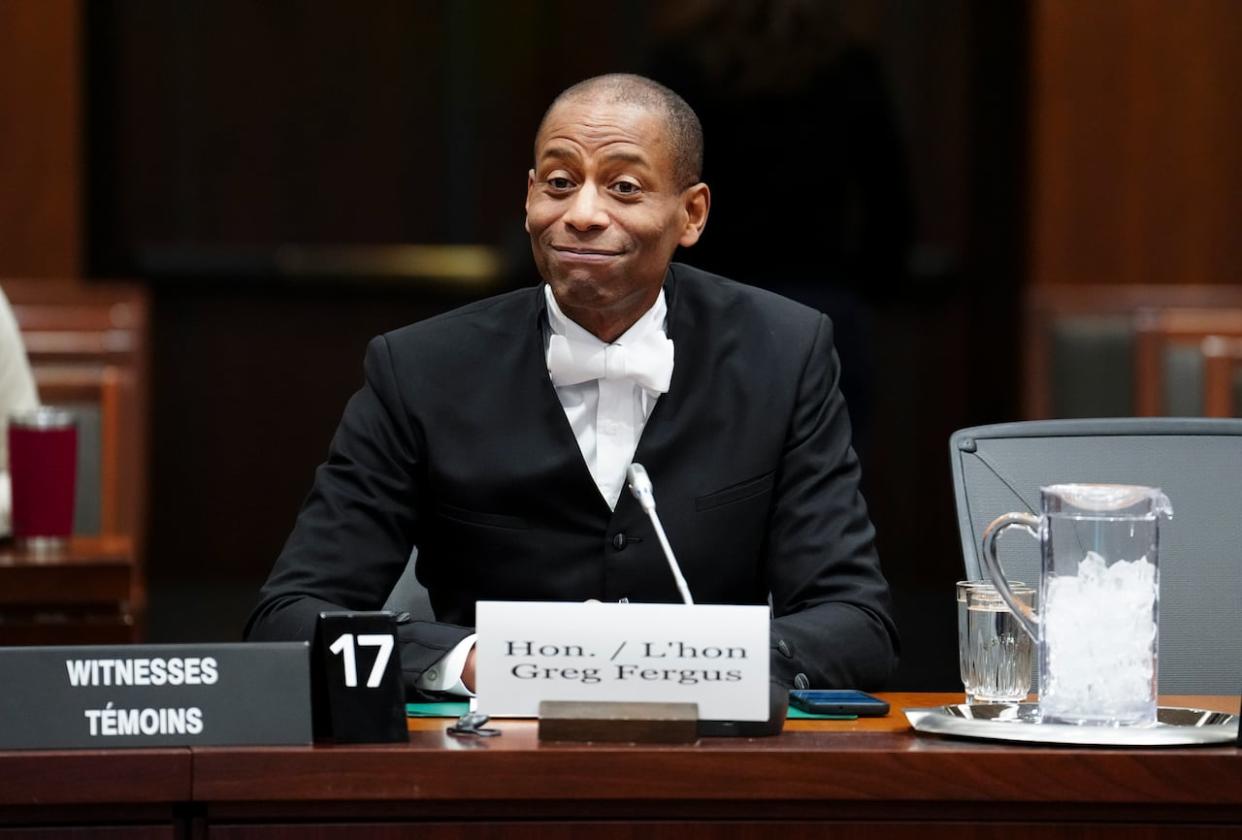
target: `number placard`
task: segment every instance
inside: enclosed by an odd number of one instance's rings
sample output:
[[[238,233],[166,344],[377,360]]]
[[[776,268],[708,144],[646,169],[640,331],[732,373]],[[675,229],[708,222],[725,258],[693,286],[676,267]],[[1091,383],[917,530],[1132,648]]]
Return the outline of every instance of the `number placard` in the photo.
[[[407,739],[404,692],[397,652],[396,618],[390,612],[322,612],[317,625],[314,692],[316,734],[343,743],[400,742]]]
[[[394,636],[383,634],[362,634],[357,637],[357,646],[373,646],[379,648],[366,683],[367,688],[375,688],[380,686],[394,646]],[[354,633],[342,633],[329,645],[329,652],[343,656],[344,680],[346,687],[357,687],[357,672]]]

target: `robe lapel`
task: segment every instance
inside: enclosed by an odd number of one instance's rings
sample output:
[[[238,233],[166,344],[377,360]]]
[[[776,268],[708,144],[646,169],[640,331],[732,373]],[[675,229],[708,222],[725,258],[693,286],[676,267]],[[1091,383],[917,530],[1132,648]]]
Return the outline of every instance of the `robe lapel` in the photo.
[[[532,403],[534,407],[536,428],[546,430],[540,437],[550,458],[567,462],[559,472],[563,475],[565,492],[578,507],[585,498],[590,500],[588,514],[592,517],[604,516],[611,517],[612,511],[601,494],[585,460],[547,371],[544,333],[546,302],[542,284],[535,288],[532,310],[522,337],[521,382],[537,382]]]
[[[633,461],[649,466],[661,460],[674,442],[674,437],[684,418],[691,388],[696,372],[704,370],[701,342],[693,342],[696,314],[678,292],[677,278],[671,265],[666,275],[664,287],[668,309],[667,334],[674,343],[674,368],[668,392],[660,396],[644,428]]]

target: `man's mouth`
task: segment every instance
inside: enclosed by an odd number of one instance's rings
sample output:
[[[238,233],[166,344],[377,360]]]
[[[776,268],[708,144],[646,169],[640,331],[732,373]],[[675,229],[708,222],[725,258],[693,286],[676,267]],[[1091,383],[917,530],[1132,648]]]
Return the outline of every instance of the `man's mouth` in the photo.
[[[589,260],[602,260],[619,256],[622,252],[617,250],[585,247],[551,245],[552,249],[565,258]]]

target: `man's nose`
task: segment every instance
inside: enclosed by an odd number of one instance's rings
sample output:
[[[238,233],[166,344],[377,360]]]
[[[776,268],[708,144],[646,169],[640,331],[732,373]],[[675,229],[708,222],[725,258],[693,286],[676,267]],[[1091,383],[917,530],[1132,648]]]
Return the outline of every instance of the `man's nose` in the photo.
[[[580,231],[584,231],[606,227],[609,219],[604,211],[602,199],[596,188],[590,184],[584,184],[575,194],[572,201],[563,218],[566,224]]]

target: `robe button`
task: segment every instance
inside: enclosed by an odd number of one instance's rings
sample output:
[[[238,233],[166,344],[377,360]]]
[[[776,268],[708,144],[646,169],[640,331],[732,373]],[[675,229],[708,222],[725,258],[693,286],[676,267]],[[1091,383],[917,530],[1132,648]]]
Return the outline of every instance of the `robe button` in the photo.
[[[627,539],[624,533],[617,533],[612,540],[612,544],[615,550],[619,551],[624,550],[627,544]]]

